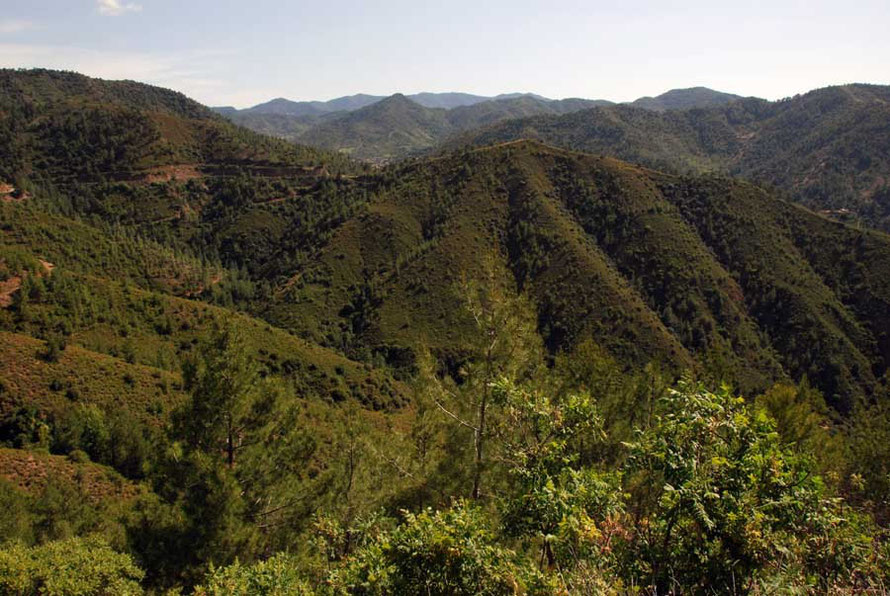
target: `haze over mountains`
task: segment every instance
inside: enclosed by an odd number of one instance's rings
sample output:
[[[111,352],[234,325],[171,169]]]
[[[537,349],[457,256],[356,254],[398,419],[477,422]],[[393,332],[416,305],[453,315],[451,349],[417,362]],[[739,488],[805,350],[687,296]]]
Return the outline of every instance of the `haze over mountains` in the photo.
[[[277,114],[291,116],[312,116],[343,111],[353,111],[383,100],[390,96],[383,96],[363,94],[357,94],[324,101],[294,101],[283,98],[278,98],[240,110],[230,107],[216,107],[212,109],[225,115],[236,113],[250,113]],[[423,107],[448,109],[490,101],[528,97],[545,101],[553,101],[531,93],[507,93],[494,96],[483,96],[459,92],[439,93],[422,92],[405,96]],[[598,100],[605,104],[613,103],[605,100]]]
[[[512,93],[489,97],[458,93],[422,93],[408,96],[400,94],[387,97],[360,94],[335,99],[328,102],[294,102],[281,98],[243,110],[228,108],[214,109],[237,123],[262,133],[316,146],[339,150],[356,158],[380,163],[405,157],[428,149],[460,132],[510,119],[545,114],[563,114],[588,108],[614,105],[608,100],[571,99],[554,100],[530,93]],[[656,98],[642,98],[633,103],[650,109],[659,110],[724,104],[739,97],[699,87],[668,92]]]

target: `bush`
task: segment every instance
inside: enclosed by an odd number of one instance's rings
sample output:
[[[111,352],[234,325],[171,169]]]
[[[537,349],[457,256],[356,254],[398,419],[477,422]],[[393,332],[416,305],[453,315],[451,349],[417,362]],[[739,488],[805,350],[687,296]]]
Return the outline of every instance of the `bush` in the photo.
[[[299,575],[295,564],[288,555],[279,553],[267,560],[248,566],[243,565],[238,562],[226,567],[211,569],[207,576],[203,585],[197,587],[195,591],[196,596],[236,596],[273,595],[278,596],[293,595],[297,596],[314,594],[312,589]]]
[[[40,357],[48,363],[54,363],[59,361],[62,353],[66,347],[66,340],[63,336],[54,334],[47,338],[44,348],[40,353]]]
[[[87,453],[79,449],[75,449],[68,454],[68,457],[71,462],[80,464],[89,463],[90,459]]]
[[[639,433],[637,441],[630,446],[630,457],[624,473],[632,495],[631,511],[636,519],[648,521],[637,527],[628,547],[627,567],[639,582],[651,582],[658,593],[667,593],[679,586],[688,591],[744,592],[792,568],[800,575],[799,588],[827,592],[880,582],[882,570],[869,564],[876,532],[872,523],[831,498],[809,459],[783,444],[774,421],[762,410],[753,410],[724,388],[714,394],[697,385],[683,383],[665,398],[651,428]]]
[[[128,555],[115,552],[101,539],[93,537],[56,541],[30,548],[17,544],[12,545],[0,551],[0,593],[7,594],[57,596],[125,595],[142,594],[140,582],[144,574],[133,562]]]
[[[350,558],[344,567],[332,574],[331,584],[337,589],[353,594],[417,594],[490,595],[522,593],[529,585],[536,585],[540,578],[537,573],[520,565],[514,553],[496,543],[482,512],[473,506],[458,503],[453,509],[435,512],[428,510],[418,514],[407,514],[405,522],[391,532],[382,532]]]
[[[13,540],[21,540],[26,541],[31,538],[31,525],[33,521],[28,510],[28,499],[26,494],[4,478],[0,478],[0,509],[3,513],[0,517],[0,545]]]
[[[76,450],[86,452],[93,461],[101,463],[109,462],[109,456],[111,437],[104,412],[93,404],[81,404],[76,408],[72,409],[68,414],[55,422],[53,452],[69,453]]]
[[[40,412],[33,406],[22,407],[0,419],[0,443],[15,448],[33,448],[44,449],[49,447],[50,427],[43,419]]]

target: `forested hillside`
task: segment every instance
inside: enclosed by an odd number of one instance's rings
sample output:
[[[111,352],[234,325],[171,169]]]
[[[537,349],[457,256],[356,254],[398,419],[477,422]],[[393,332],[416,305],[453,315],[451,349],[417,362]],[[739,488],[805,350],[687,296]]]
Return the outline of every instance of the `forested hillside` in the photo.
[[[890,176],[890,87],[871,85],[852,85],[822,89],[777,102],[745,98],[717,108],[659,112],[626,106],[602,107],[560,116],[541,116],[503,122],[447,143],[452,148],[465,143],[482,144],[532,138],[563,147],[612,156],[667,171],[683,173],[717,172],[739,176],[776,188],[799,203],[842,219],[856,219],[875,227],[890,231],[890,204],[887,199]]]
[[[393,594],[859,593],[887,586],[890,471],[890,236],[822,217],[749,182],[716,175],[681,175],[529,141],[510,142],[370,169],[326,151],[297,147],[241,129],[181,95],[136,83],[116,83],[48,71],[1,72],[0,125],[6,140],[0,168],[10,188],[0,203],[0,508],[0,593]],[[417,108],[399,97],[372,106],[380,114]],[[600,115],[643,113],[626,106]]]
[[[668,110],[678,110],[696,108],[710,108],[725,105],[742,98],[741,96],[717,91],[703,87],[695,87],[686,89],[673,89],[655,97],[642,97],[629,104],[633,106],[661,112]]]
[[[321,342],[334,335],[342,345],[386,352],[424,346],[459,359],[463,332],[473,326],[461,313],[457,279],[490,274],[499,285],[527,296],[544,343],[554,355],[591,338],[631,369],[653,360],[681,369],[720,364],[722,375],[748,392],[762,389],[775,380],[809,378],[833,404],[847,410],[853,396],[872,395],[886,372],[890,346],[884,313],[890,312],[886,265],[890,260],[890,239],[882,234],[854,230],[778,200],[754,186],[725,179],[672,177],[613,160],[568,153],[525,141],[463,153],[384,172],[371,203],[337,229],[313,262],[286,284],[287,293],[275,299],[271,316]]]
[[[203,106],[178,93],[134,82],[107,82],[77,74],[38,70],[26,71],[0,70],[0,179],[24,192],[29,184],[95,183],[118,180],[135,181],[177,176],[176,166],[199,168],[280,166],[303,167],[324,163],[343,164],[335,155],[270,139],[235,126]]]

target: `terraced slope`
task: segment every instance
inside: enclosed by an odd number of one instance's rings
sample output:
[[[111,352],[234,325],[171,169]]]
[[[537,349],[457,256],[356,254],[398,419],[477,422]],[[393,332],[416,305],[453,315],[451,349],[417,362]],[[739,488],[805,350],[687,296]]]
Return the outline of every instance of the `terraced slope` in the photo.
[[[18,186],[51,182],[57,186],[64,183],[144,179],[170,173],[170,167],[188,165],[212,171],[224,166],[261,170],[272,165],[300,172],[306,167],[326,161],[344,163],[333,155],[267,138],[233,125],[207,108],[175,92],[134,82],[109,82],[73,73],[39,70],[0,70],[0,179]]]

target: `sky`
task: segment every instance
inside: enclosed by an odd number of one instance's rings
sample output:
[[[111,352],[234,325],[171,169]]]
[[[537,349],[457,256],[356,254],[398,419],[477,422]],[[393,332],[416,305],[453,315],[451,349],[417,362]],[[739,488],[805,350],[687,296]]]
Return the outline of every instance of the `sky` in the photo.
[[[131,79],[179,90],[205,104],[247,107],[279,96],[295,100],[326,99],[357,93],[376,94],[459,91],[487,95],[510,92],[534,92],[551,98],[580,97],[626,101],[676,88],[703,86],[742,95],[778,99],[828,85],[855,82],[890,84],[890,0],[773,1],[569,0],[411,0],[249,0],[0,0],[0,67],[65,69],[109,79]]]

